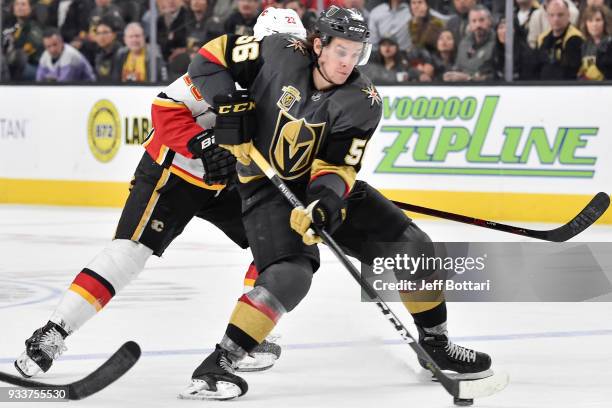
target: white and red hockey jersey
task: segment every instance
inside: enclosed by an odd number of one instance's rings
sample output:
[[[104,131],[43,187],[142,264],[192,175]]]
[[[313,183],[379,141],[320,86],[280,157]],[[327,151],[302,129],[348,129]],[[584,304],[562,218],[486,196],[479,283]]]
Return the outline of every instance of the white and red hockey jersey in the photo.
[[[153,128],[143,146],[151,157],[159,164],[168,168],[173,173],[190,183],[203,188],[217,190],[222,189],[224,185],[208,185],[203,182],[204,167],[200,158],[195,159],[187,148],[188,141],[206,129],[213,127],[215,122],[215,115],[198,90],[193,84],[188,74],[184,74],[158,94],[152,104],[151,110],[152,124]]]

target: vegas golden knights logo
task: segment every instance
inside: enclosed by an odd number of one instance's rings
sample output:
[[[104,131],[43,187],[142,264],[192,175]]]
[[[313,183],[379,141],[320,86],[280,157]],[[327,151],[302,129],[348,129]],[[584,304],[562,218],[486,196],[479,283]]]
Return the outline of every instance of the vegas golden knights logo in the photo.
[[[301,100],[300,94],[299,90],[292,86],[282,86],[283,93],[277,102],[277,106],[282,110],[289,111],[295,102]]]
[[[325,126],[325,123],[311,124],[302,119],[297,119],[293,117],[285,111],[280,110],[272,143],[270,147],[270,156],[272,165],[282,179],[295,179],[305,174],[310,168],[318,150],[320,145]]]

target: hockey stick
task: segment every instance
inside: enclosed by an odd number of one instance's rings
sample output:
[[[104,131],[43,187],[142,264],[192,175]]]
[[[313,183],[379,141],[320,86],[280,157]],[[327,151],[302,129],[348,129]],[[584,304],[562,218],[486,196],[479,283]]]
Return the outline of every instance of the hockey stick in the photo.
[[[567,223],[557,228],[549,230],[533,230],[509,225],[439,210],[429,208],[397,201],[391,201],[400,209],[436,217],[491,229],[548,241],[557,242],[563,242],[572,238],[585,230],[593,224],[603,215],[610,205],[610,197],[605,192],[598,192],[591,200],[583,210]]]
[[[399,319],[367,281],[362,278],[359,272],[333,238],[324,229],[317,229],[317,233],[367,294],[370,297],[404,340],[410,345],[419,358],[425,361],[428,369],[432,372],[434,376],[454,398],[456,405],[470,405],[473,399],[491,395],[503,389],[508,383],[508,375],[495,375],[486,378],[474,380],[462,380],[446,375],[417,341]],[[252,147],[249,154],[251,158],[264,173],[269,180],[277,187],[287,201],[295,208],[304,206],[277,174],[260,152]]]
[[[2,372],[0,372],[0,381],[26,388],[38,388],[46,390],[65,390],[66,394],[64,399],[75,400],[79,400],[87,397],[103,389],[115,381],[133,367],[138,360],[141,354],[141,350],[138,344],[132,341],[128,341],[121,346],[113,355],[94,371],[85,377],[72,383],[60,385],[45,383],[16,376]]]

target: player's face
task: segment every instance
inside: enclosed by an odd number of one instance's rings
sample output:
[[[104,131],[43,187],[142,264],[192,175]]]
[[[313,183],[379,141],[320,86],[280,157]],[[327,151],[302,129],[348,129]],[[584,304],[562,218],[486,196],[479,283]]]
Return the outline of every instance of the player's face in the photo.
[[[603,35],[604,29],[604,22],[602,14],[600,12],[596,12],[590,19],[587,19],[586,24],[587,30],[590,36],[594,38],[599,38]]]
[[[351,73],[358,62],[364,46],[362,43],[341,38],[332,38],[331,43],[322,48],[319,59],[319,64],[327,77],[330,80],[335,84],[343,84]]]

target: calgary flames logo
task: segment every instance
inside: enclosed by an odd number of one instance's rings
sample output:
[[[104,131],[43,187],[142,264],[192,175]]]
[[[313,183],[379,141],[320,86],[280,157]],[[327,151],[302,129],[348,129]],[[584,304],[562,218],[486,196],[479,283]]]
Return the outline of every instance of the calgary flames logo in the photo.
[[[273,139],[270,149],[270,156],[272,165],[280,176],[284,179],[295,179],[305,174],[310,168],[320,145],[326,123],[310,124],[303,119],[297,119],[293,117],[285,111],[280,110]]]

